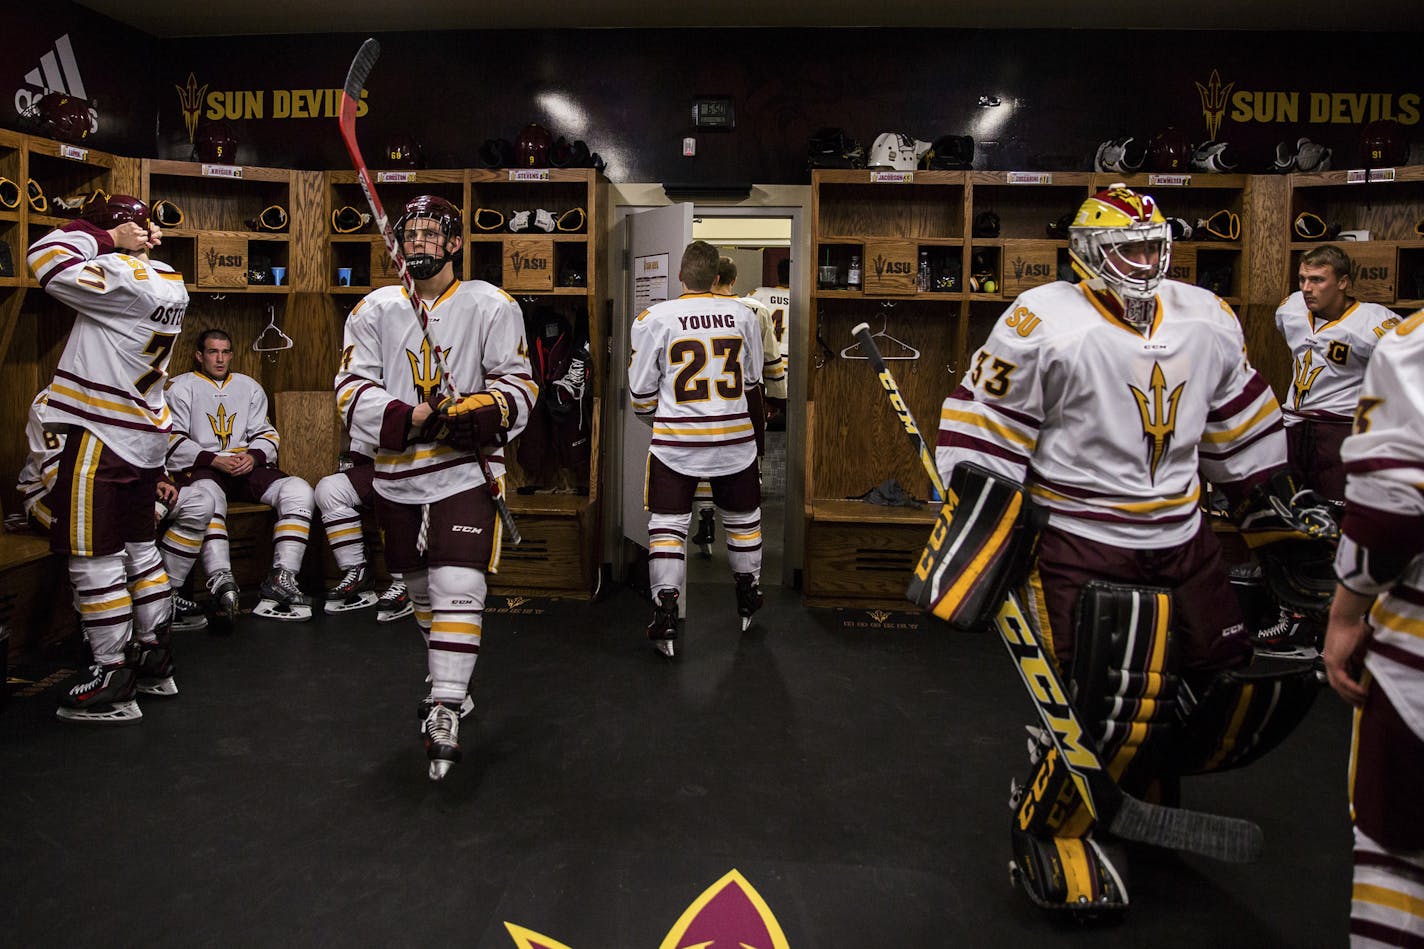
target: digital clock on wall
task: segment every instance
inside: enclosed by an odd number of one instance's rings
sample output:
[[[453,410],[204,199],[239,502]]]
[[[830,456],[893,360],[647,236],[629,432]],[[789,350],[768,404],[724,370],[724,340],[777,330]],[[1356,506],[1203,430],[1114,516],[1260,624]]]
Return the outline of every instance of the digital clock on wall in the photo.
[[[712,131],[729,131],[735,128],[735,112],[732,98],[724,96],[694,96],[692,111],[694,128]]]

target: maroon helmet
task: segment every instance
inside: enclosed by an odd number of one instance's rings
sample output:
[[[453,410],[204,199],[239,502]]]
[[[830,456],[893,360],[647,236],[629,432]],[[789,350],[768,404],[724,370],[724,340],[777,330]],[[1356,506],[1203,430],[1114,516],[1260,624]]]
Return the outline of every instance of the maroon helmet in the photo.
[[[1185,172],[1190,170],[1190,162],[1193,152],[1185,134],[1170,126],[1155,135],[1150,141],[1147,153],[1145,170],[1157,172]]]
[[[1376,120],[1365,125],[1362,131],[1360,150],[1360,162],[1368,168],[1395,167],[1407,164],[1409,156],[1409,146],[1399,122],[1392,120]]]
[[[104,197],[100,191],[81,209],[80,218],[104,230],[109,230],[127,222],[134,222],[147,229],[150,220],[149,209],[145,203],[136,197],[120,194],[116,194]]]
[[[85,140],[93,129],[88,103],[83,100],[58,92],[49,92],[39,99],[33,109],[39,130],[48,137],[70,143],[77,143]]]
[[[516,166],[524,168],[542,168],[549,167],[550,152],[553,145],[552,137],[548,130],[537,124],[531,123],[524,128],[518,137],[515,148],[516,156]]]
[[[407,271],[416,279],[423,280],[434,276],[454,255],[448,248],[449,238],[462,236],[462,219],[460,209],[444,198],[433,195],[421,195],[407,202],[394,226],[397,241],[404,244],[403,233],[406,226],[415,219],[427,218],[437,222],[446,241],[440,257],[425,253],[406,256]]]
[[[231,127],[225,122],[207,123],[197,131],[193,143],[193,156],[194,160],[211,164],[234,164],[238,140]]]

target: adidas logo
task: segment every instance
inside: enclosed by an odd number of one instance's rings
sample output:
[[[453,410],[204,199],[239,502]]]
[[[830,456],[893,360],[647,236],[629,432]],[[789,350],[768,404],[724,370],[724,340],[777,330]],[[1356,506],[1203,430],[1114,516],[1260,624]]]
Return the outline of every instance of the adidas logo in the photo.
[[[25,74],[24,81],[30,88],[22,87],[15,92],[16,111],[23,115],[29,113],[40,97],[49,92],[59,92],[87,101],[88,97],[74,54],[68,33],[56,40],[53,49],[42,56],[38,66]]]

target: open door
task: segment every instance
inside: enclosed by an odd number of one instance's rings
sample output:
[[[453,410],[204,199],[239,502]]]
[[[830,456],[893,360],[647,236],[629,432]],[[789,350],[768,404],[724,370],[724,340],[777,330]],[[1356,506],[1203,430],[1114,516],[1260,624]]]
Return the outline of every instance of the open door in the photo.
[[[627,395],[626,370],[630,357],[628,349],[629,326],[640,312],[655,303],[678,296],[681,292],[678,270],[683,251],[692,240],[693,206],[687,202],[631,214],[625,220],[625,245],[628,249],[629,285],[624,299],[630,301],[626,312],[621,315],[623,332],[616,335],[620,342],[614,358],[624,380],[621,392],[622,445],[620,475],[622,532],[625,538],[645,549],[648,545],[647,531],[649,516],[644,507],[644,486],[652,430],[634,415]]]

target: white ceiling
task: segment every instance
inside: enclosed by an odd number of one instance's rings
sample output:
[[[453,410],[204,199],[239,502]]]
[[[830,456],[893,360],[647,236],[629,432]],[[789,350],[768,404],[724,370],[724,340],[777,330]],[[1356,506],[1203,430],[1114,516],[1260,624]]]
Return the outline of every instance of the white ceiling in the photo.
[[[80,4],[159,38],[210,36],[497,29],[725,27],[863,27],[1023,29],[1138,29],[1424,31],[1424,13],[1418,0],[1196,0],[1174,4],[1147,0],[792,0],[718,0],[708,3],[651,3],[641,0],[296,0],[79,0]],[[1302,50],[1302,55],[1328,56],[1328,50]]]

